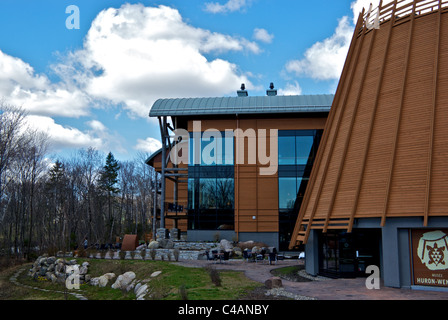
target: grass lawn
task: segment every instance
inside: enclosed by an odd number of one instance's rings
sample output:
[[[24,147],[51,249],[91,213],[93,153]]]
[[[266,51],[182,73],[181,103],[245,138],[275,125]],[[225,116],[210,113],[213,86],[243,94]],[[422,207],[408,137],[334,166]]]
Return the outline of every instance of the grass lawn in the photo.
[[[137,280],[149,279],[148,284],[152,294],[152,299],[159,300],[182,300],[181,288],[183,288],[183,297],[187,296],[188,300],[237,300],[249,294],[260,287],[260,283],[247,279],[242,272],[228,271],[219,271],[219,276],[221,280],[221,286],[216,286],[211,280],[209,273],[203,268],[191,268],[183,267],[171,262],[163,261],[133,260],[76,259],[80,264],[85,261],[90,262],[89,273],[92,277],[97,277],[107,273],[115,273],[117,277],[127,271],[135,272]],[[70,295],[65,295],[60,293],[46,292],[20,287],[10,282],[9,277],[21,267],[14,267],[0,272],[0,300],[54,300],[75,299]],[[136,298],[133,292],[123,292],[110,287],[117,278],[113,278],[105,288],[101,288],[83,284],[78,292],[89,300],[132,300]],[[32,264],[22,265],[26,270],[17,278],[20,283],[49,290],[65,291],[65,286],[61,284],[54,284],[49,281],[35,281],[27,276],[27,269]],[[156,271],[162,271],[160,275],[155,278],[149,276]]]

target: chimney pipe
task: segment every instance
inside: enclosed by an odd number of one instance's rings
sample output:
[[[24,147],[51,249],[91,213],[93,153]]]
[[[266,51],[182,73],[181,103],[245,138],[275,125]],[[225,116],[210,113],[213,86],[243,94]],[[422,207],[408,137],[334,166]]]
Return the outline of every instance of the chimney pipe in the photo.
[[[277,95],[277,91],[278,90],[274,89],[274,85],[271,81],[269,89],[266,92],[267,96],[275,96]]]
[[[247,97],[248,95],[248,93],[245,87],[245,86],[244,82],[242,85],[241,83],[241,89],[237,91],[238,97]]]

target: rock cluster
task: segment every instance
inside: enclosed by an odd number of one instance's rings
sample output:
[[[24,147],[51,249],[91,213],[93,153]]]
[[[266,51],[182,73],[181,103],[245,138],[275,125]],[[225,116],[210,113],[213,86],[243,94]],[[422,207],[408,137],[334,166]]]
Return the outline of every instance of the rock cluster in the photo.
[[[111,288],[129,292],[132,290],[134,291],[137,300],[145,300],[145,296],[149,293],[150,289],[148,285],[150,279],[142,280],[141,281],[136,279],[136,274],[131,271],[122,274],[118,276],[111,286]],[[107,273],[101,276],[91,279],[90,284],[94,286],[105,287],[108,285],[109,281],[113,280],[117,276],[113,273]],[[151,274],[151,278],[157,277],[162,271],[157,271]]]
[[[77,261],[73,259],[68,261],[62,258],[57,258],[54,256],[49,257],[45,255],[37,258],[30,269],[28,275],[36,280],[57,282],[61,283],[65,283],[67,277],[75,271],[76,269],[79,274],[79,283],[82,284],[90,281],[90,275],[88,275],[88,271],[89,263],[85,262],[81,265],[77,264]]]

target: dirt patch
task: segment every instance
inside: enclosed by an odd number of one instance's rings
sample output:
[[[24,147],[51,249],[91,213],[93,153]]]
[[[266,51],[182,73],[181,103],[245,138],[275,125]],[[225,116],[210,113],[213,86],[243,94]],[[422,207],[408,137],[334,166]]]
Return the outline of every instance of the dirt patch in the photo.
[[[271,270],[271,274],[273,274],[273,275],[289,281],[298,282],[308,282],[312,281],[311,279],[307,278],[304,277],[299,274],[300,271],[304,270],[304,266],[300,265],[298,266],[290,266],[282,268]]]
[[[247,292],[238,298],[238,300],[292,300],[283,296],[267,295],[266,294],[268,290],[266,287],[258,287],[253,290],[249,292]]]

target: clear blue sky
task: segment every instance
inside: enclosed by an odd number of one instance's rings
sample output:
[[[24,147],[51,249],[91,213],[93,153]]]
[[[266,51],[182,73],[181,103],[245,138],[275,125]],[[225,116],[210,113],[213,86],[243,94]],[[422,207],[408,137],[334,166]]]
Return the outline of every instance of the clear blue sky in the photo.
[[[19,105],[28,111],[30,125],[50,133],[53,145],[52,154],[66,155],[77,148],[93,146],[105,152],[112,151],[119,160],[132,159],[139,150],[150,153],[158,148],[159,130],[155,121],[148,118],[149,110],[156,99],[169,97],[234,96],[241,83],[245,82],[250,95],[264,95],[271,81],[281,94],[309,94],[334,93],[353,30],[354,10],[351,5],[366,2],[361,0],[328,0],[314,1],[292,0],[173,0],[169,1],[71,0],[1,0],[0,5],[0,98],[10,104]],[[76,5],[79,9],[79,29],[68,29],[65,22],[72,12],[66,13],[68,5]]]

